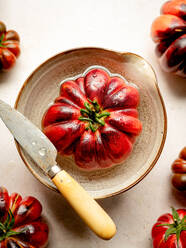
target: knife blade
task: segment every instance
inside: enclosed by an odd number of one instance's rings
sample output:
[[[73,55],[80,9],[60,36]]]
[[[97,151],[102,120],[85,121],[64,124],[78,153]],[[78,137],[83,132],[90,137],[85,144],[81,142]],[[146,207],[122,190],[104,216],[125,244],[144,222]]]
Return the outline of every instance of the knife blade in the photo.
[[[23,147],[30,156],[41,168],[47,174],[51,167],[52,166],[56,164],[56,160],[57,152],[56,148],[54,146],[44,134],[32,123],[19,112],[12,108],[7,104],[0,100],[0,116],[3,121],[7,127],[21,146]]]
[[[38,128],[22,114],[16,110],[6,103],[0,100],[0,116],[3,121],[7,127],[18,142],[22,147],[30,156],[36,163],[51,179],[61,193],[71,205],[74,209],[89,227],[93,231],[100,237],[104,239],[110,239],[115,235],[116,231],[116,227],[113,221],[103,209],[67,172],[63,170],[58,166],[56,162],[57,150],[47,137],[43,134],[41,130]]]

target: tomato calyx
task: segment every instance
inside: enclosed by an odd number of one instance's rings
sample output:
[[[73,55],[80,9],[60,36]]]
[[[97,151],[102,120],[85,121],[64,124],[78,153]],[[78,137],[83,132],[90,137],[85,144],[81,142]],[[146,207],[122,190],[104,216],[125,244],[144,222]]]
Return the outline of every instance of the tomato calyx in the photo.
[[[5,34],[3,33],[0,38],[0,47],[6,47],[4,44],[5,41],[4,40]]]
[[[165,237],[164,238],[166,242],[168,238],[168,237],[173,234],[176,234],[177,244],[177,248],[179,248],[179,243],[180,235],[182,231],[186,230],[186,216],[183,217],[185,218],[180,219],[178,212],[172,207],[172,214],[174,222],[175,223],[170,224],[168,223],[157,225],[158,226],[167,226],[169,227],[165,233]]]
[[[91,101],[93,100],[88,99],[89,102],[85,102],[84,104],[85,108],[80,109],[81,115],[79,118],[79,120],[88,122],[89,124],[86,129],[88,130],[89,129],[93,132],[95,132],[100,126],[104,126],[105,124],[105,118],[111,115],[109,114],[111,113],[102,110],[100,106],[96,100]]]
[[[5,34],[3,33],[0,38],[0,47],[6,48],[7,46],[6,47],[5,42],[8,42],[10,40],[4,40],[5,36]]]
[[[23,232],[24,231],[18,232],[14,232],[16,231],[10,230],[13,228],[15,221],[15,219],[11,210],[9,209],[7,218],[6,219],[3,224],[1,221],[0,224],[0,242],[7,238],[8,237],[12,236],[17,235]]]

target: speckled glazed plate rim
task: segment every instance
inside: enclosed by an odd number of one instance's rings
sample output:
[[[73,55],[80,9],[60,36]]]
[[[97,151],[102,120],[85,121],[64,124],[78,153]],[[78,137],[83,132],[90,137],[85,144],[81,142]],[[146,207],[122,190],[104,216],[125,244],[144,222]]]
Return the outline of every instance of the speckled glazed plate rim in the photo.
[[[42,66],[47,63],[58,57],[72,52],[79,51],[86,49],[96,49],[101,50],[106,52],[110,52],[122,55],[124,54],[127,55],[132,55],[137,57],[143,60],[149,65],[153,72],[155,77],[155,82],[154,82],[159,96],[163,111],[164,121],[164,130],[162,140],[157,153],[153,161],[146,171],[141,175],[139,177],[136,181],[127,186],[120,190],[116,191],[115,192],[103,195],[104,196],[95,197],[95,199],[102,199],[110,197],[116,195],[120,194],[130,189],[140,182],[152,169],[155,165],[159,158],[162,152],[165,142],[167,134],[167,116],[164,102],[158,86],[156,73],[155,72],[151,65],[142,57],[136,54],[129,52],[121,52],[113,50],[101,48],[99,47],[79,47],[81,48],[76,48],[64,51],[57,54],[53,56],[46,60],[35,69],[28,77],[21,88],[16,99],[15,106],[14,104],[15,109],[17,109],[19,101],[24,89],[27,85],[36,72],[39,71]],[[54,188],[44,180],[36,173],[25,159],[22,153],[21,148],[18,142],[15,140],[17,150],[22,159],[24,163],[33,175],[43,184],[49,188],[56,192],[58,192],[58,190]]]

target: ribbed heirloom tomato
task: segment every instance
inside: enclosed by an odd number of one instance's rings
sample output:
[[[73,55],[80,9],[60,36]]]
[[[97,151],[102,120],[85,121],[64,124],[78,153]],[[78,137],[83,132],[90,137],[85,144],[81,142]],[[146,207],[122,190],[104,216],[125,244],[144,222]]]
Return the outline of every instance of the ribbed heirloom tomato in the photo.
[[[0,21],[0,70],[9,70],[15,64],[16,60],[16,59],[20,54],[20,49],[19,45],[20,39],[18,34],[16,31],[12,30],[7,31],[4,23]]]
[[[186,77],[186,0],[172,0],[165,3],[164,4],[161,9],[161,15],[155,19],[152,25],[151,29],[151,33],[153,41],[157,44],[156,49],[156,53],[159,58],[162,69],[168,72],[172,72],[181,76]]]
[[[153,247],[156,248],[186,248],[186,209],[179,209],[176,211],[173,207],[172,209],[172,214],[167,213],[159,217],[157,221],[153,227],[152,230]]]
[[[179,156],[179,158],[174,161],[172,165],[172,173],[173,171],[172,183],[174,186],[176,188],[181,191],[186,191],[186,147],[184,147],[180,153]]]
[[[74,80],[65,81],[61,86],[60,92],[60,96],[56,99],[54,104],[47,110],[43,118],[43,131],[53,143],[62,155],[70,155],[74,154],[76,164],[82,169],[91,170],[109,167],[114,164],[117,164],[124,160],[130,153],[136,137],[141,131],[142,125],[138,117],[137,107],[139,103],[139,95],[138,91],[135,87],[128,84],[122,77],[116,76],[110,76],[107,70],[98,67],[87,71],[86,73]]]
[[[47,243],[48,239],[48,228],[47,224],[42,221],[40,217],[42,211],[42,207],[40,203],[36,198],[29,196],[23,199],[18,193],[14,193],[9,196],[8,192],[4,187],[0,187],[0,248],[38,248],[45,247]]]

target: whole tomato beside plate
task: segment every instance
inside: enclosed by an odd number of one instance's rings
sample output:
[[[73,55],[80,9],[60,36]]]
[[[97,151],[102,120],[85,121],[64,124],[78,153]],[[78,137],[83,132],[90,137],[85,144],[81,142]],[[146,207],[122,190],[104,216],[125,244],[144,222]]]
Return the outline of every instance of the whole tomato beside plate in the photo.
[[[159,217],[157,221],[154,225],[152,229],[152,233],[153,245],[154,248],[186,248],[186,209],[180,209],[176,210],[172,207],[172,214],[168,213],[163,215]]]
[[[40,217],[41,217],[42,207],[39,201],[35,198],[31,196],[26,197],[23,199],[18,193],[14,193],[9,195],[7,191],[4,187],[0,187],[0,248],[38,248],[45,247],[47,243],[48,239],[48,228],[47,224],[42,221]]]
[[[11,69],[14,65],[16,61],[16,60],[20,54],[20,48],[19,44],[20,40],[18,33],[16,31],[12,30],[7,31],[4,23],[0,21],[0,70],[7,70]]]
[[[156,44],[156,55],[158,56],[162,69],[167,72],[172,72],[176,74],[181,76],[186,77],[186,0],[172,0],[164,3],[161,9],[161,15],[155,19],[152,24],[151,31],[151,35],[153,40]]]
[[[179,156],[179,158],[174,161],[172,165],[172,173],[173,171],[172,183],[175,188],[181,191],[186,191],[186,147],[184,147],[180,153]]]

